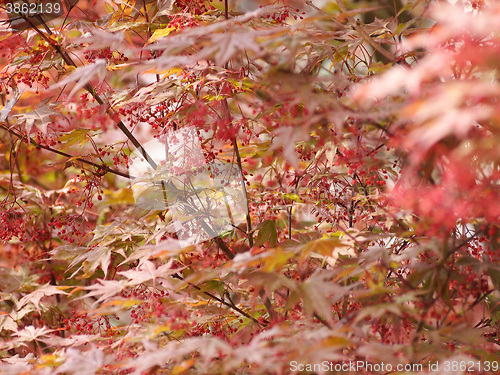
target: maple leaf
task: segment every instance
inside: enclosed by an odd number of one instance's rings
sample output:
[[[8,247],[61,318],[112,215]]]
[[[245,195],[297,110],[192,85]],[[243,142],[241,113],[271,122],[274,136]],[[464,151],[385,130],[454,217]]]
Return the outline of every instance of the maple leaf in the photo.
[[[47,337],[42,337],[38,340],[46,344],[54,347],[77,346],[83,345],[89,343],[93,339],[98,337],[98,335],[74,335],[70,337],[65,337],[65,338],[57,336]]]
[[[331,325],[333,325],[332,310],[332,304],[340,299],[349,292],[349,288],[339,285],[333,281],[333,272],[324,270],[320,272],[316,271],[312,276],[299,286],[303,300],[303,304],[306,315],[312,316],[315,312],[322,318],[326,320]],[[333,298],[328,297],[333,296]]]
[[[72,278],[83,268],[86,276],[90,276],[94,273],[98,266],[100,266],[106,276],[110,262],[111,254],[111,250],[106,246],[98,246],[76,257],[68,267],[68,270],[77,264],[83,262],[81,266],[69,277]]]
[[[0,290],[5,293],[12,293],[19,290],[30,290],[36,288],[39,284],[36,282],[39,276],[31,274],[28,267],[21,267],[17,270],[10,268],[0,266]]]
[[[107,361],[103,351],[93,345],[90,350],[82,352],[82,351],[72,348],[68,348],[65,353],[66,361],[56,369],[55,374],[64,373],[76,375],[92,375],[97,373],[100,368],[106,365]]]
[[[33,354],[31,353],[24,358],[19,357],[19,354],[10,357],[2,358],[2,363],[0,363],[0,372],[4,375],[12,375],[27,374],[32,373],[32,366],[30,362],[33,360]]]
[[[195,351],[199,353],[207,364],[209,362],[213,359],[225,354],[229,354],[232,352],[232,348],[225,342],[217,338],[211,337],[201,337],[197,338],[193,338],[183,341],[181,345],[181,350],[184,352],[191,353]]]
[[[99,29],[92,29],[81,37],[75,39],[75,43],[88,43],[89,45],[85,50],[94,50],[108,48],[108,47],[112,50],[123,49],[125,40],[125,34],[121,32],[114,32],[116,33],[109,32]]]
[[[381,100],[389,96],[401,94],[404,89],[410,94],[415,95],[421,92],[423,83],[434,76],[440,76],[447,71],[447,67],[451,61],[451,55],[441,52],[432,54],[421,60],[416,68],[410,69],[398,65],[392,68],[380,76],[354,86],[351,91],[352,98],[361,104],[365,102],[373,104],[375,100]]]
[[[171,275],[179,272],[179,269],[171,269],[174,260],[175,259],[171,258],[168,263],[156,268],[154,264],[148,260],[143,261],[137,268],[136,270],[130,270],[119,272],[119,274],[124,276],[130,280],[129,285],[137,285],[145,282],[151,280],[155,281],[159,276],[166,275]]]
[[[134,358],[125,362],[123,365],[124,368],[135,369],[134,374],[139,375],[146,373],[150,369],[157,366],[160,367],[164,366],[170,359],[170,353],[174,347],[175,343],[169,342],[163,350],[158,349],[157,345],[153,342],[148,340],[144,340],[143,343],[145,350],[139,358]]]
[[[162,241],[157,240],[167,232],[164,228],[159,228],[148,241],[156,240],[154,245],[147,244],[142,246],[136,250],[119,265],[121,265],[132,262],[139,259],[147,259],[151,257],[158,257],[162,256],[167,257],[173,257],[184,251],[189,245],[192,249],[192,245],[190,241],[186,241],[169,238]]]
[[[322,238],[307,242],[299,247],[301,251],[300,262],[303,262],[308,256],[324,258],[331,266],[334,266],[340,255],[355,257],[356,253],[353,246],[348,244],[340,238],[335,236],[331,237],[325,235]]]
[[[149,39],[146,44],[147,45],[152,43],[164,37],[169,35],[172,31],[176,30],[176,28],[171,26],[161,29],[157,29]]]
[[[243,362],[258,364],[266,363],[274,354],[272,350],[269,348],[271,340],[284,336],[285,333],[282,328],[276,326],[260,333],[253,338],[248,345],[241,346],[235,350],[233,355],[228,360],[224,362],[225,369],[229,371],[233,369],[238,368],[241,364]]]
[[[174,7],[174,0],[157,0],[157,5],[158,11],[155,15],[152,20],[153,21],[158,17],[165,15],[169,15],[175,12]]]
[[[5,121],[15,105],[21,96],[21,95],[18,90],[15,90],[13,98],[7,102],[0,112],[0,121]]]
[[[91,292],[79,298],[82,299],[87,298],[95,296],[100,296],[97,300],[93,305],[94,306],[99,303],[109,298],[114,296],[119,293],[128,285],[125,281],[121,280],[107,280],[99,279],[98,282],[85,288],[86,290],[90,290]]]
[[[69,294],[60,289],[66,288],[68,287],[60,287],[52,285],[48,283],[33,292],[25,296],[19,301],[18,305],[18,309],[22,308],[25,305],[30,302],[35,306],[40,314],[39,304],[42,297],[58,294]]]
[[[397,356],[398,351],[402,349],[404,345],[399,346],[391,347],[385,344],[376,342],[370,342],[359,347],[358,353],[364,356],[373,360],[373,362],[379,362],[383,361],[386,362],[390,362],[394,360]]]
[[[96,77],[97,77],[100,82],[104,79],[106,72],[106,59],[97,59],[95,63],[84,66],[79,67],[75,69],[72,73],[56,84],[50,87],[54,89],[66,86],[67,84],[77,82],[77,84],[73,88],[68,97],[68,101],[76,92],[87,85],[90,81]]]
[[[155,366],[162,367],[170,361],[176,361],[194,353],[198,352],[204,360],[206,367],[211,360],[222,355],[227,355],[232,353],[232,349],[228,344],[221,340],[216,338],[206,337],[208,338],[192,338],[184,340],[181,342],[169,342],[163,349],[158,349],[154,343],[148,342],[143,343],[147,350],[138,358],[128,361],[124,367],[135,369],[134,374],[142,374]]]
[[[83,254],[87,252],[87,248],[85,247],[73,245],[63,245],[55,248],[50,252],[51,256],[51,259],[56,260],[65,260],[67,261],[75,258],[75,255],[79,255]],[[67,183],[66,184],[72,188],[76,185],[71,185]],[[60,190],[66,192],[68,190]]]
[[[6,313],[1,312],[0,315],[0,333],[5,330],[12,331],[14,332],[18,330],[18,327],[14,320],[11,316]]]
[[[41,129],[43,134],[47,134],[47,128],[51,121],[53,116],[62,116],[67,120],[63,114],[59,112],[54,109],[59,103],[49,103],[45,100],[35,108],[27,113],[19,114],[15,115],[16,118],[22,122],[24,122],[26,127],[26,134],[30,134],[31,130],[34,125]]]
[[[277,242],[277,235],[276,220],[267,220],[258,225],[257,229],[259,229],[259,233],[256,239],[255,244],[256,246],[260,246],[264,244],[268,240],[271,246],[275,246]]]
[[[222,66],[237,54],[245,50],[249,51],[260,52],[262,48],[255,40],[255,32],[248,32],[244,33],[240,32],[241,33],[224,33],[213,37],[210,44],[201,51],[198,56],[199,59],[204,59],[215,53],[215,63],[220,66]]]
[[[257,31],[253,30],[243,32],[235,30],[236,27],[240,28],[242,23],[261,16],[268,12],[272,12],[273,7],[265,7],[225,21],[209,24],[205,26],[187,29],[171,37],[158,39],[156,45],[149,45],[144,49],[162,49],[162,55],[153,62],[146,63],[158,69],[167,69],[175,66],[190,65],[196,64],[201,60],[215,57],[216,64],[223,65],[238,53],[245,51],[253,51],[259,54],[263,49],[256,41],[257,37],[269,33],[266,31]],[[191,55],[181,55],[180,52],[195,45],[200,43],[200,40],[204,46],[198,53]]]
[[[283,148],[283,155],[286,161],[295,168],[299,168],[299,160],[296,153],[295,148],[297,141],[305,141],[304,132],[294,127],[280,127],[272,132],[275,136],[269,150],[271,151],[276,149]]]
[[[361,321],[368,317],[375,318],[379,318],[383,316],[385,317],[391,314],[396,316],[400,316],[403,314],[403,310],[399,304],[395,303],[385,303],[383,304],[378,304],[374,306],[369,306],[362,309],[357,315],[355,319],[356,322]]]
[[[14,333],[11,335],[19,338],[15,340],[17,341],[26,342],[30,342],[36,340],[37,340],[42,337],[46,336],[50,333],[55,331],[54,330],[50,330],[46,327],[36,328],[34,326],[30,325],[21,330]]]

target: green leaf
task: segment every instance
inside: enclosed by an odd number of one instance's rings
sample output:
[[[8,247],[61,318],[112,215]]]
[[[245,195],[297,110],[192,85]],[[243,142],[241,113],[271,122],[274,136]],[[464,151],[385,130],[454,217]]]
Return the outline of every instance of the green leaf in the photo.
[[[296,194],[283,194],[283,197],[287,199],[296,202],[301,203],[305,202]]]
[[[496,266],[490,266],[487,268],[487,272],[488,274],[491,278],[493,284],[497,290],[500,289],[500,267]]]
[[[219,280],[210,280],[204,282],[197,285],[200,289],[194,289],[193,292],[194,295],[200,295],[205,298],[207,297],[202,293],[206,292],[211,293],[209,292],[215,291],[222,297],[224,293],[224,287],[225,287],[224,283]]]
[[[276,220],[267,220],[260,224],[259,233],[257,237],[255,242],[255,246],[261,246],[269,240],[270,246],[275,246],[277,242],[277,235]]]
[[[433,270],[429,267],[425,267],[425,268],[418,270],[416,270],[410,274],[407,278],[407,281],[414,287],[418,287],[421,283],[426,281],[433,274]]]
[[[77,128],[72,131],[61,136],[59,139],[62,142],[61,149],[66,149],[71,146],[78,143],[80,147],[87,139],[87,134],[92,130],[88,129]]]

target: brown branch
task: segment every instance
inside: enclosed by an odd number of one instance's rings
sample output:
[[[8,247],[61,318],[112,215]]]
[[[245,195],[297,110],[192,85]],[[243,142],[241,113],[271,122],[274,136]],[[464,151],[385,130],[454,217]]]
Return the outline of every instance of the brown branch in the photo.
[[[245,199],[247,211],[246,217],[247,227],[247,236],[250,248],[251,246],[252,248],[254,243],[253,240],[252,225],[249,206],[248,205],[248,197],[245,183],[243,175],[243,170],[241,158],[238,147],[237,142],[235,137],[233,140],[233,146],[236,156],[237,164],[240,171],[241,177],[241,184]],[[226,104],[227,106],[227,101]]]
[[[31,138],[29,138],[30,143],[34,146],[38,148],[46,150],[60,155],[72,160],[76,160],[86,164],[91,165],[106,172],[115,174],[128,179],[134,179],[135,177],[130,175],[111,168],[104,164],[98,164],[80,157],[71,155],[66,153],[38,143]],[[24,138],[22,135],[5,126],[0,124],[0,128],[1,128],[13,135],[14,135],[21,140]]]
[[[277,318],[277,314],[267,294],[264,289],[265,288],[262,288],[259,293],[259,297],[260,296],[267,311],[272,321],[273,321]]]
[[[264,321],[264,325],[261,323],[256,319],[247,313],[236,306],[232,303],[233,302],[229,303],[218,297],[208,292],[204,291],[201,290],[201,288],[189,282],[185,282],[189,285],[199,291],[200,291],[207,296],[236,311],[260,326],[265,326],[269,323],[265,320]],[[172,277],[182,281],[184,281],[184,277],[183,279],[179,274],[173,274]]]
[[[151,157],[136,138],[120,120],[116,125],[139,151],[153,169],[157,170],[157,164]],[[52,46],[62,58],[65,63],[70,66],[77,67],[75,63],[67,53],[61,49],[61,47],[52,39],[48,37],[42,32],[27,18],[27,21],[32,29],[38,33],[47,43]],[[221,250],[223,250],[230,259],[234,258],[234,254],[231,250],[220,237],[216,237],[215,241]],[[100,105],[104,105],[105,101],[99,96],[93,86],[88,82],[84,87],[94,98]],[[106,166],[101,167],[106,171],[111,172],[127,178],[133,178],[130,176],[114,170]],[[72,157],[65,153],[37,144],[40,147],[67,157]],[[99,167],[100,166],[84,159],[77,158],[76,160]],[[105,112],[112,117],[113,111],[110,106]]]
[[[321,324],[330,329],[332,329],[331,325],[325,320],[315,312],[313,313],[313,317],[317,319]]]
[[[228,246],[219,236],[215,236],[215,241],[220,249],[224,252],[229,259],[233,259],[235,255],[234,253]],[[201,224],[205,224],[204,222]],[[208,226],[209,225],[205,226],[208,227]],[[214,233],[213,231],[212,234]]]
[[[239,151],[239,149],[236,138],[235,136],[233,139],[233,147],[236,157],[237,163],[241,177],[240,181],[242,190],[245,198],[246,207],[247,211],[246,217],[247,229],[247,236],[250,248],[251,246],[252,248],[254,243],[253,240],[252,225],[249,206],[248,205],[248,196],[245,183],[241,158]],[[229,105],[225,97],[223,101],[223,105],[224,117],[231,123],[232,121],[232,117],[230,113]]]
[[[76,68],[77,66],[68,54],[64,51],[61,48],[54,40],[48,37],[33,24],[29,19],[30,18],[25,18],[28,23],[32,29],[40,35],[50,46],[56,50],[66,64],[72,66]],[[136,148],[140,151],[143,156],[153,169],[157,170],[157,165],[140,143],[135,137],[120,120],[116,125],[120,129]],[[104,105],[105,101],[99,96],[93,86],[88,82],[84,87],[94,98],[100,105]],[[105,112],[112,117],[113,111],[110,106]],[[46,26],[45,22],[42,24]]]

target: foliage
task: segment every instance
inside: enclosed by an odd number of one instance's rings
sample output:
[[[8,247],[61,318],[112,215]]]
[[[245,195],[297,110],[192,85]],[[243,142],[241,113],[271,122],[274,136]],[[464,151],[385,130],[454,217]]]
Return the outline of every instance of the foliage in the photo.
[[[500,296],[499,236],[500,122],[499,91],[500,5],[493,1],[462,1],[455,4],[433,0],[280,2],[276,3],[166,0],[63,1],[64,12],[60,17],[7,19],[1,32],[0,193],[0,266],[0,369],[1,373],[78,374],[167,374],[420,373],[436,362],[444,372],[446,361],[456,361],[451,373],[495,373],[499,362]],[[391,364],[393,371],[362,370],[304,367],[326,361],[333,365],[357,361]],[[221,210],[206,213],[201,198],[218,206],[230,195],[237,212],[229,227]],[[178,219],[201,224],[208,235],[190,243]],[[185,150],[164,160],[149,153],[154,143]],[[185,138],[194,134],[194,148],[187,150]],[[208,189],[201,181],[217,181],[218,188]]]

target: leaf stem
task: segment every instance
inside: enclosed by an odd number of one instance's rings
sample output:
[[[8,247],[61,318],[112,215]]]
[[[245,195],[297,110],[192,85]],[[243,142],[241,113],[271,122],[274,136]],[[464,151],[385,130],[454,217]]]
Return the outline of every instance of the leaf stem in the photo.
[[[91,165],[106,172],[112,173],[119,176],[129,179],[133,179],[136,177],[130,175],[111,168],[104,164],[98,164],[80,157],[74,156],[58,150],[51,148],[52,147],[42,145],[33,140],[34,139],[29,138],[30,143],[34,146],[60,155],[72,160],[76,160],[86,164]],[[5,126],[0,124],[0,128],[1,128],[10,133],[21,139],[24,137],[11,129]]]
[[[252,225],[249,207],[248,202],[248,196],[244,179],[243,174],[243,170],[241,158],[236,138],[233,138],[233,147],[236,155],[236,159],[237,163],[241,176],[241,184],[245,199],[247,211],[246,217],[247,227],[247,236],[250,248],[251,246],[252,248],[254,243],[253,240]]]
[[[132,133],[126,127],[121,120],[116,123],[116,125],[125,135],[131,142],[141,153],[151,167],[156,170],[158,165],[156,163],[142,146]],[[52,46],[62,58],[65,63],[76,68],[77,66],[68,54],[62,50],[60,46],[52,39],[48,37],[33,24],[29,19],[30,18],[25,18],[28,23],[32,29],[40,35],[46,42]],[[93,97],[100,105],[104,105],[106,103],[98,94],[93,86],[89,82],[83,86]],[[112,109],[110,106],[105,112],[112,117]],[[42,25],[46,26],[45,22],[43,22]]]
[[[265,320],[264,319],[264,324],[261,323],[256,319],[247,313],[236,306],[235,307],[234,303],[229,303],[218,297],[208,292],[204,291],[199,287],[189,282],[185,282],[189,285],[199,291],[202,291],[202,293],[209,297],[230,308],[238,312],[239,313],[252,321],[262,327],[267,325],[269,321]],[[172,277],[182,281],[184,281],[184,278],[178,274],[173,274]]]

